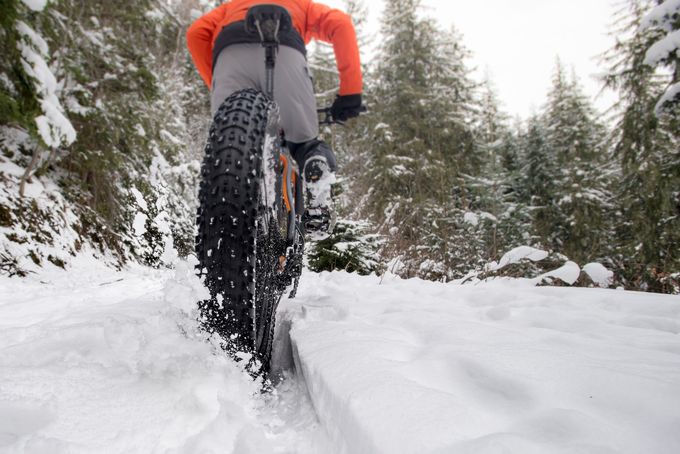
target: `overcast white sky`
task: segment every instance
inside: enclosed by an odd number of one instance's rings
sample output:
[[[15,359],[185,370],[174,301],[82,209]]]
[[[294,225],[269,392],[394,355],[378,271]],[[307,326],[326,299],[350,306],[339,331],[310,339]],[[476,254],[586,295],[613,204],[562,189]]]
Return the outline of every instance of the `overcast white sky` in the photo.
[[[544,104],[557,54],[568,67],[573,67],[588,93],[594,97],[600,92],[600,83],[593,78],[604,70],[596,60],[598,55],[609,48],[613,41],[607,34],[615,8],[612,0],[424,0],[427,14],[436,18],[444,25],[454,24],[464,35],[464,43],[474,53],[472,64],[478,68],[479,78],[488,72],[508,113],[526,117]],[[377,31],[383,6],[383,0],[366,0],[370,13],[371,29]],[[611,95],[605,95],[595,102],[603,110],[611,101]],[[342,6],[342,0],[317,0],[335,6]]]

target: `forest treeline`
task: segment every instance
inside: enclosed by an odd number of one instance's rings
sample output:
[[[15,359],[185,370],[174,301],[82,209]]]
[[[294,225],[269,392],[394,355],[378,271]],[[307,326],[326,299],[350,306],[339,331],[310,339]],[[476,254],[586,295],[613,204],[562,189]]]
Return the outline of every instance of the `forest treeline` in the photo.
[[[364,49],[372,43],[371,59],[365,59],[367,115],[343,128],[323,131],[338,152],[342,169],[337,191],[342,220],[334,237],[311,248],[310,265],[314,270],[339,269],[362,272],[384,271],[388,266],[405,276],[449,281],[459,279],[495,260],[514,247],[526,245],[552,252],[546,263],[512,268],[513,275],[526,275],[569,259],[584,264],[597,261],[616,273],[616,287],[671,293],[680,292],[680,129],[675,88],[680,80],[677,49],[650,58],[650,50],[680,27],[677,10],[660,11],[657,0],[625,0],[612,25],[617,45],[601,57],[603,85],[618,93],[618,102],[611,112],[597,112],[567,62],[556,62],[550,90],[540,111],[522,122],[502,110],[491,81],[476,80],[464,39],[455,29],[445,29],[422,11],[420,0],[385,0],[379,37],[369,36],[364,23],[367,5],[360,0],[346,0],[346,9],[353,14]],[[196,183],[209,116],[206,90],[194,71],[184,45],[184,31],[193,18],[216,3],[205,1],[0,0],[1,43],[4,55],[0,63],[0,158],[17,166],[22,172],[0,172],[2,184],[0,270],[19,275],[32,263],[64,263],[69,257],[44,256],[39,244],[56,243],[55,208],[32,199],[24,190],[33,177],[49,178],[74,211],[67,248],[71,256],[87,245],[102,254],[113,254],[120,265],[130,259],[161,267],[163,246],[171,237],[182,254],[192,251]],[[321,105],[331,102],[338,84],[331,48],[319,44],[309,57]]]
[[[679,50],[669,51],[650,65],[647,51],[680,27],[678,10],[665,15],[656,1],[632,0],[623,3],[612,24],[617,45],[601,57],[604,86],[618,93],[618,102],[610,112],[598,112],[566,64],[556,61],[551,86],[541,110],[525,121],[518,121],[502,110],[491,82],[474,79],[463,37],[454,29],[446,30],[422,12],[420,0],[386,0],[376,58],[368,67],[368,103],[370,115],[334,137],[345,163],[345,214],[352,220],[371,220],[371,227],[348,224],[340,236],[340,250],[329,240],[312,263],[322,268],[332,265],[358,269],[375,267],[376,260],[361,261],[378,250],[385,261],[400,257],[400,274],[443,280],[460,279],[472,270],[480,270],[516,246],[529,245],[552,252],[552,261],[564,263],[567,258],[583,265],[597,261],[616,273],[616,286],[662,292],[678,292],[680,264],[680,134],[677,101],[659,105],[665,91],[680,81]],[[313,67],[331,68],[328,48],[312,56]],[[334,81],[327,70],[317,81],[319,92],[328,92]],[[363,16],[361,3],[350,0],[347,7]],[[361,232],[381,234],[378,242],[373,234],[362,246]],[[518,276],[537,271],[520,267],[512,271]],[[657,21],[648,19],[656,5]]]

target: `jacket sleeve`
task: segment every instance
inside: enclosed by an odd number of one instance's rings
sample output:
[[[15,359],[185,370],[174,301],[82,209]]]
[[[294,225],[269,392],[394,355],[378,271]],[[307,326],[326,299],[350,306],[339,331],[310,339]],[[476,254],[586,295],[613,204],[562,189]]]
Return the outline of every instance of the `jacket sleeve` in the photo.
[[[229,4],[228,2],[223,4],[196,20],[190,27],[187,32],[187,45],[192,57],[194,63],[201,76],[209,88],[211,88],[213,63],[212,61],[213,39],[214,32],[219,23],[225,16]]]
[[[359,48],[357,43],[356,32],[351,17],[342,11],[320,4],[310,2],[307,18],[307,32],[311,38],[331,43],[333,46],[340,78],[340,95],[346,95],[361,94],[363,87],[362,73]]]

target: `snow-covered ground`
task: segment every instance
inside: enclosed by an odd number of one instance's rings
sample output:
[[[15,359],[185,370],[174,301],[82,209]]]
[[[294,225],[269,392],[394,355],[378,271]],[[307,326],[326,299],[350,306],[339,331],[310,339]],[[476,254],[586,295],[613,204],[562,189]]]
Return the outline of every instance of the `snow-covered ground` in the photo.
[[[260,389],[240,367],[220,354],[195,333],[193,321],[182,311],[193,292],[190,279],[142,268],[136,268],[118,273],[92,263],[76,263],[76,268],[66,273],[55,268],[50,272],[23,280],[0,277],[0,453],[188,453],[237,453],[242,454],[328,452],[327,439],[302,388],[296,380],[285,380],[275,396],[262,396]]]
[[[21,280],[0,277],[0,452],[6,453],[452,453],[637,453],[674,454],[680,452],[680,298],[605,290],[532,287],[528,281],[511,280],[466,286],[349,275],[344,273],[305,274],[298,299],[281,303],[276,366],[286,369],[297,363],[298,377],[288,375],[271,397],[258,393],[259,385],[198,335],[187,311],[196,292],[186,265],[175,274],[136,267],[118,273],[92,263],[77,264],[68,273],[57,269]]]
[[[680,298],[609,290],[533,287],[529,281],[509,280],[468,286],[448,285],[412,280],[365,278],[336,273],[306,276],[298,302],[284,302],[285,317],[292,320],[292,350],[302,372],[319,417],[338,450],[349,453],[637,453],[680,454]]]

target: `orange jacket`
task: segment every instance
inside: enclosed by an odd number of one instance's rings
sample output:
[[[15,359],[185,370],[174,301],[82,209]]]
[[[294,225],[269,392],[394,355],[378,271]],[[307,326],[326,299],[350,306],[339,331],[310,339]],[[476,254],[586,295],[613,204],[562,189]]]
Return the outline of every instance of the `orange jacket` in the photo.
[[[235,22],[245,20],[248,9],[252,6],[267,3],[281,5],[289,11],[295,28],[307,44],[313,39],[324,41],[333,45],[340,77],[340,95],[360,94],[362,90],[362,75],[359,50],[354,27],[350,16],[339,10],[308,0],[233,0],[224,3],[195,21],[187,31],[187,43],[196,67],[207,85],[211,88],[213,63],[212,53],[215,40],[223,27]]]

